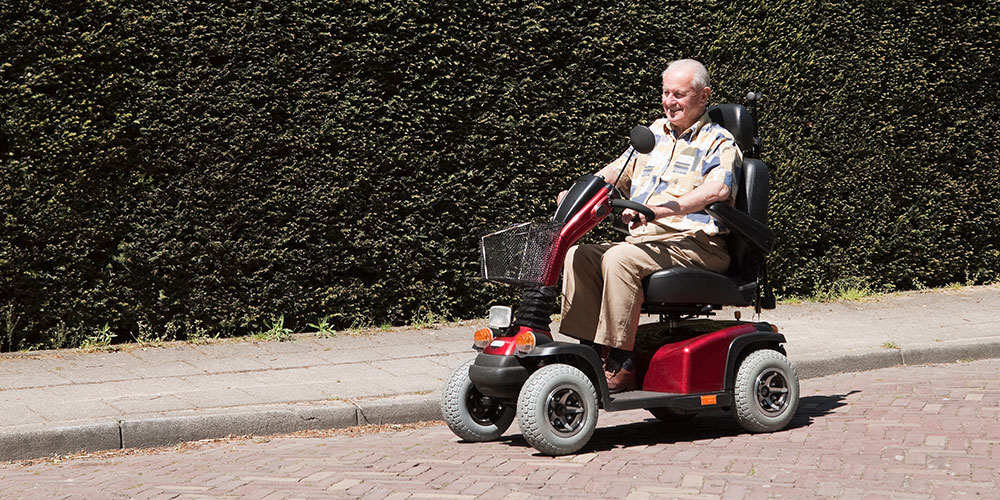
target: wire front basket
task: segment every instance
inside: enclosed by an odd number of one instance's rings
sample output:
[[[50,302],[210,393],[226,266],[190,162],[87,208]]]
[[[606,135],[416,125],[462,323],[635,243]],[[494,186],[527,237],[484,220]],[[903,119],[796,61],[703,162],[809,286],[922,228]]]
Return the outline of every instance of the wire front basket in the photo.
[[[560,264],[553,261],[560,233],[565,223],[560,222],[549,222],[535,223],[529,222],[515,225],[499,231],[483,236],[481,240],[481,261],[483,278],[492,281],[525,286],[542,286],[552,267]]]

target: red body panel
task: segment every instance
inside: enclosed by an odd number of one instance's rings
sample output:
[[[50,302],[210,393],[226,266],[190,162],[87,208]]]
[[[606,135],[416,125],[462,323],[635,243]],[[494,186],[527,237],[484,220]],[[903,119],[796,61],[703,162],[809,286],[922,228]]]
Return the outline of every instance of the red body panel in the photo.
[[[569,248],[601,221],[611,212],[610,199],[611,186],[609,185],[602,189],[568,222],[563,227],[556,244],[556,250],[550,254],[550,261],[548,267],[548,273],[544,281],[544,286],[555,286],[559,279],[561,274],[564,260]]]
[[[724,378],[726,371],[726,364],[730,345],[737,336],[757,331],[754,325],[746,324],[732,327],[661,346],[652,357],[642,383],[642,390],[678,394],[690,394],[722,391],[724,387]]]
[[[513,354],[515,348],[514,337],[500,337],[494,339],[483,351],[483,353],[487,354],[508,356]]]
[[[509,356],[514,354],[515,350],[515,336],[523,331],[531,331],[536,335],[536,339],[541,335],[551,338],[551,333],[543,330],[528,328],[520,325],[518,331],[513,335],[505,337],[499,337],[494,339],[482,352],[486,354]]]

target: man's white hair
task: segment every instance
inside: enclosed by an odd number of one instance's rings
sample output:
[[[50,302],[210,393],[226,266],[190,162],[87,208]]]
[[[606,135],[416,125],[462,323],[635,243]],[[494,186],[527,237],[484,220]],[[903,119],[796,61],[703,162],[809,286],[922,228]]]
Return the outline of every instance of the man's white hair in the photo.
[[[710,81],[708,72],[704,65],[698,61],[693,59],[682,59],[671,62],[663,72],[661,76],[665,78],[668,73],[675,70],[688,70],[692,71],[692,80],[691,84],[694,89],[699,90],[710,86]]]

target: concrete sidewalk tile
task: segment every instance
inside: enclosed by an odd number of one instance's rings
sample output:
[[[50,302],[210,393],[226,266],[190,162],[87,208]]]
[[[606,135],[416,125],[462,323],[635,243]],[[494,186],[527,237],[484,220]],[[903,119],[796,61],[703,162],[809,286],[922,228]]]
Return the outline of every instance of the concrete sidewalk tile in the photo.
[[[60,385],[67,385],[73,383],[71,379],[57,372],[50,371],[46,369],[40,369],[36,371],[20,371],[10,372],[0,377],[0,390],[12,390],[28,388],[45,387]]]
[[[212,344],[201,344],[193,346],[193,349],[198,352],[201,356],[209,358],[221,358],[236,357],[257,358],[266,355],[266,351],[260,348],[258,342],[242,342],[229,341],[225,342]]]
[[[384,376],[384,373],[374,366],[366,362],[357,362],[357,363],[318,365],[310,368],[309,373],[312,378],[311,381],[326,381],[338,383],[345,382],[360,382]]]
[[[384,354],[380,354],[375,346],[368,346],[368,347],[352,349],[334,349],[315,352],[312,355],[323,360],[323,364],[339,364],[358,363],[379,360],[384,358]]]
[[[137,360],[128,353],[123,351],[107,352],[95,351],[77,350],[75,351],[60,351],[57,357],[60,361],[60,366],[64,367],[79,368],[85,368],[106,367],[117,366],[119,367],[131,365]]]
[[[146,413],[154,413],[189,409],[192,405],[188,402],[172,394],[165,394],[161,395],[126,396],[122,397],[102,401],[120,411],[122,415],[130,415]]]
[[[49,353],[44,353],[25,355],[18,353],[0,353],[0,371],[9,372],[31,373],[52,370],[52,369],[65,367],[67,363],[64,356],[53,352]]]
[[[220,358],[211,357],[190,360],[184,363],[198,370],[186,375],[200,375],[218,373],[253,371],[260,371],[268,368],[268,365],[256,358],[234,356],[230,357]]]
[[[13,426],[38,424],[44,421],[41,416],[36,413],[27,406],[22,404],[10,403],[0,398],[0,427],[0,432],[5,428]]]
[[[28,407],[43,418],[53,423],[70,422],[76,420],[105,418],[116,419],[124,415],[121,411],[99,400],[73,400],[71,401],[43,402],[27,403]]]
[[[318,350],[320,348],[318,343],[307,341],[287,341],[285,342],[271,341],[257,343],[257,347],[266,352],[273,354],[308,353]]]
[[[325,338],[316,338],[317,349],[322,350],[328,348],[346,351],[354,349],[371,347],[379,344],[379,336],[372,334],[361,334],[355,335],[351,334],[339,333],[337,335]]]
[[[110,365],[108,366],[92,366],[70,367],[57,373],[65,373],[66,378],[70,378],[73,384],[109,382],[129,380],[139,378],[138,374],[134,372],[131,368],[123,365]]]
[[[131,355],[144,362],[150,362],[155,363],[177,361],[187,361],[199,358],[206,357],[194,345],[176,342],[160,347],[141,348],[130,351]]]
[[[111,399],[131,395],[152,395],[181,392],[198,388],[183,378],[169,377],[152,378],[57,386],[45,388],[45,392],[65,401]]]
[[[268,404],[277,403],[288,403],[300,401],[318,401],[330,399],[337,395],[329,391],[324,391],[321,384],[294,384],[292,385],[272,385],[249,387],[243,387],[242,390],[258,400]]]
[[[470,348],[467,352],[458,353],[432,357],[429,360],[446,368],[449,375],[457,368],[469,360],[474,359],[478,354],[478,352]]]
[[[378,369],[394,376],[424,375],[441,371],[441,366],[427,358],[408,358],[406,359],[386,359],[371,363]]]
[[[193,389],[217,388],[222,389],[249,386],[261,385],[266,383],[266,371],[259,371],[257,372],[215,373],[209,373],[180,377],[181,380],[191,385]]]
[[[180,377],[204,374],[205,371],[192,365],[186,361],[168,361],[153,363],[142,362],[140,361],[128,368],[135,373],[137,378],[149,378]]]
[[[184,401],[188,402],[190,407],[194,409],[205,409],[264,404],[263,400],[244,391],[240,388],[206,388],[196,390],[177,393],[172,395]]]
[[[320,367],[295,367],[297,368],[279,369],[273,369],[258,374],[257,378],[261,381],[261,385],[307,384],[327,380],[322,375],[328,371]]]
[[[0,405],[9,406],[26,405],[30,403],[45,403],[58,404],[66,400],[49,392],[44,388],[29,388],[27,389],[16,389],[0,391]]]
[[[267,365],[269,369],[275,369],[298,368],[311,366],[329,363],[329,360],[311,353],[270,353],[258,359]]]
[[[76,426],[62,426],[45,429],[21,431],[10,433],[0,432],[0,460],[20,460],[47,456],[71,454],[83,451],[88,452],[119,449],[121,445],[119,425],[114,421],[103,423],[94,423]]]
[[[387,388],[389,394],[399,394],[420,393],[440,390],[448,373],[440,373],[435,375],[430,374],[418,377],[410,376],[397,376],[379,378],[369,381],[373,383]]]

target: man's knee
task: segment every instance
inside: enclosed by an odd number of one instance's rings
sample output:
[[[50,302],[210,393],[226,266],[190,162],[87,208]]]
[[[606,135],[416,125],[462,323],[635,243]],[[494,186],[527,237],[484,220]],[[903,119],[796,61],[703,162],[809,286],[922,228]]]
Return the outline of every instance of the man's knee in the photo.
[[[605,252],[602,258],[602,265],[609,270],[619,268],[629,268],[636,261],[638,257],[637,253],[638,249],[635,245],[629,244],[620,244],[612,247]]]
[[[565,263],[567,268],[572,267],[579,264],[591,267],[598,261],[603,250],[599,245],[586,244],[570,246],[565,258]]]

